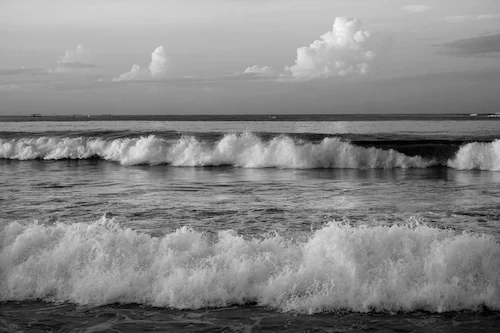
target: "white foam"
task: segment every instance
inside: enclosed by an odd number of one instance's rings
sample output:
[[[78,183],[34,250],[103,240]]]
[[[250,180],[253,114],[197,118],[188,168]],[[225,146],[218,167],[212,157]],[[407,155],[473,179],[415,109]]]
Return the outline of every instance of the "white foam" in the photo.
[[[66,301],[82,304],[136,303],[182,309],[196,309],[206,307],[219,307],[250,302],[284,311],[311,313],[340,310],[364,311],[405,311],[424,310],[436,312],[469,309],[479,309],[484,305],[494,310],[500,310],[500,243],[491,235],[444,230],[420,224],[385,226],[353,226],[343,223],[331,223],[314,232],[304,241],[295,241],[276,235],[267,235],[260,238],[245,238],[230,230],[221,232],[214,238],[185,227],[161,237],[155,237],[122,227],[104,217],[98,222],[70,224],[58,223],[50,225],[10,223],[0,233],[0,301],[42,299],[48,301]]]
[[[500,139],[498,139],[490,143],[476,142],[470,143],[462,146],[459,150],[454,158],[449,160],[447,164],[450,167],[461,170],[470,170],[474,169],[494,171],[500,171]]]
[[[0,158],[24,160],[35,159],[84,159],[96,156],[103,159],[119,162],[124,165],[147,164],[153,165],[167,163],[176,166],[208,166],[229,165],[250,168],[296,168],[300,169],[319,168],[353,168],[357,169],[427,167],[436,163],[417,156],[410,157],[391,149],[387,150],[360,147],[336,138],[326,138],[319,143],[298,143],[289,137],[279,136],[266,143],[252,133],[228,134],[213,145],[190,136],[186,136],[174,141],[165,140],[151,135],[146,137],[109,140],[98,139],[45,137],[39,138],[26,138],[14,140],[0,140]]]

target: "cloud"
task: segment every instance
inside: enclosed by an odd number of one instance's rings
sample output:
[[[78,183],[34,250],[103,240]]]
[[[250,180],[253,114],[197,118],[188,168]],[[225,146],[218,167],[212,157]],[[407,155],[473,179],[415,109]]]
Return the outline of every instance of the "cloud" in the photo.
[[[82,45],[77,45],[77,48],[74,50],[66,50],[64,55],[60,57],[58,62],[62,63],[67,62],[84,62],[89,59],[88,58],[88,54],[87,52]]]
[[[34,75],[47,73],[47,71],[41,69],[33,68],[27,68],[21,67],[23,68],[7,69],[0,69],[0,76],[4,76],[25,75]]]
[[[422,13],[427,11],[433,8],[433,7],[425,5],[419,4],[412,4],[414,5],[409,5],[402,7],[403,10],[415,13]]]
[[[266,66],[254,65],[254,66],[246,68],[243,74],[248,74],[267,75],[275,75],[276,73],[270,66]]]
[[[361,22],[354,18],[337,17],[335,20],[332,31],[327,32],[308,46],[301,47],[297,49],[297,57],[295,61],[295,65],[285,67],[285,72],[291,74],[294,79],[307,80],[319,78],[327,78],[337,76],[344,76],[352,74],[365,75],[370,69],[370,67],[374,60],[390,47],[391,41],[389,37],[378,36],[369,31],[361,30]]]
[[[476,19],[481,20],[498,19],[500,18],[500,14],[481,14],[476,16]]]
[[[167,58],[165,50],[163,46],[158,46],[154,51],[151,56],[152,59],[149,68],[151,76],[156,77],[161,77],[166,75],[167,71]]]
[[[483,36],[466,39],[457,40],[449,43],[442,44],[441,46],[447,48],[448,53],[453,55],[466,56],[477,56],[488,55],[492,53],[500,53],[500,34],[495,34],[493,35]]]
[[[0,93],[7,93],[20,91],[21,89],[20,85],[16,84],[7,84],[3,85],[0,85]]]
[[[236,77],[237,76],[266,77],[277,76],[277,72],[271,67],[269,66],[253,65],[255,66],[247,67],[242,73],[240,72],[235,73]]]
[[[465,15],[457,15],[453,16],[447,16],[442,19],[444,20],[451,23],[461,22],[467,20],[471,18],[471,16]]]
[[[140,74],[140,70],[141,72],[140,66],[136,64],[135,63],[132,67],[132,69],[128,72],[122,74],[117,78],[113,78],[112,80],[113,82],[128,81],[136,79]]]
[[[74,70],[86,69],[93,68],[97,67],[92,61],[90,53],[81,45],[77,45],[76,49],[72,50],[66,50],[64,55],[59,57],[59,60],[57,61],[58,65],[55,71],[58,72],[68,72]]]
[[[458,23],[470,20],[483,20],[500,19],[500,14],[482,14],[478,15],[463,15],[447,16],[442,19],[450,23]]]
[[[140,65],[136,64],[133,65],[130,71],[122,74],[118,77],[111,80],[114,82],[128,81],[137,80],[146,80],[152,78],[161,78],[166,76],[168,72],[168,59],[166,55],[166,52],[163,46],[160,46],[155,49],[151,55],[151,61],[149,65],[147,70],[141,70]]]
[[[58,68],[69,69],[79,69],[94,68],[98,67],[97,65],[84,63],[76,62],[66,62],[62,63],[59,63]]]

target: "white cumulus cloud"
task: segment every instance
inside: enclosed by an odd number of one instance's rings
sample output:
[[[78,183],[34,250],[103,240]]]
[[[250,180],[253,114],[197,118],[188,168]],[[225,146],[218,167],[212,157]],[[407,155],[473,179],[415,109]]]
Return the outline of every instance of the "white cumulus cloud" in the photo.
[[[327,78],[335,76],[345,76],[351,74],[356,74],[363,75],[368,72],[372,63],[381,53],[389,48],[390,44],[390,38],[384,38],[381,36],[377,36],[370,31],[361,30],[361,22],[354,18],[339,17],[335,19],[332,30],[327,32],[308,46],[301,47],[297,49],[297,57],[295,61],[295,65],[285,67],[285,71],[290,74],[296,79],[307,80],[318,78]]]
[[[77,62],[81,62],[83,63],[88,61],[89,57],[88,53],[84,48],[82,45],[77,45],[76,49],[74,50],[66,50],[64,55],[60,57],[58,62],[60,63]]]
[[[271,76],[277,76],[277,73],[272,67],[268,66],[254,65],[255,66],[247,67],[242,73],[240,72],[235,73],[235,75],[240,76],[260,76],[264,77]]]
[[[425,5],[419,4],[412,4],[414,5],[409,5],[402,7],[403,10],[408,11],[415,13],[420,13],[425,12],[433,8],[433,7]]]
[[[135,64],[131,67],[133,68],[128,72],[122,74],[117,78],[112,79],[113,82],[127,81],[137,79],[140,74],[141,69],[139,65]]]
[[[151,61],[147,69],[141,70],[140,65],[136,64],[133,65],[130,71],[122,74],[118,77],[111,80],[114,82],[127,81],[133,80],[153,78],[158,78],[165,77],[168,72],[168,59],[166,55],[166,52],[163,46],[160,46],[155,49],[151,55]]]
[[[55,71],[58,72],[70,72],[76,70],[92,68],[98,67],[93,63],[90,53],[81,45],[77,45],[76,49],[72,50],[66,50],[64,55],[59,57],[58,62],[57,60],[58,65]]]
[[[156,77],[158,77],[165,76],[167,72],[167,63],[168,61],[165,50],[163,46],[158,46],[153,52],[151,56],[152,59],[149,68],[151,76]]]

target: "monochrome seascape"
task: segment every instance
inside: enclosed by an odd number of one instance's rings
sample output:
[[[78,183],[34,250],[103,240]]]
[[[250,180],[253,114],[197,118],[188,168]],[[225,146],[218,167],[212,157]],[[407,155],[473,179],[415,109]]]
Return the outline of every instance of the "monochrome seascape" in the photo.
[[[100,119],[3,118],[0,124],[0,167],[2,171],[0,201],[0,326],[3,331],[53,330],[81,332],[157,330],[187,332],[318,332],[411,331],[420,332],[495,331],[500,321],[500,123],[496,119],[455,115],[363,116],[262,116],[207,116],[173,119],[147,117]]]

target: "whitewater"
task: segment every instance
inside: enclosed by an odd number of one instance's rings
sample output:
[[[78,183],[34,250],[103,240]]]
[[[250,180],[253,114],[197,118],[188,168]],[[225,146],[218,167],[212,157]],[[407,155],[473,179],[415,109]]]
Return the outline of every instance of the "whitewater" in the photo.
[[[393,149],[367,148],[361,147],[337,137],[327,137],[317,143],[294,139],[288,136],[281,135],[266,142],[250,132],[240,134],[228,134],[214,143],[206,142],[193,136],[184,136],[175,140],[159,138],[154,135],[110,140],[99,138],[40,137],[36,138],[0,139],[0,158],[21,160],[40,159],[50,160],[99,158],[105,160],[117,162],[123,165],[148,164],[146,165],[169,164],[176,166],[216,166],[227,165],[250,168],[281,168],[302,169],[325,168],[352,168],[356,169],[379,168],[423,168],[442,164],[460,170],[469,170],[474,169],[494,171],[500,171],[500,139],[490,142],[475,142],[463,144],[451,159],[441,162],[442,156],[436,156],[432,159],[426,159],[419,156],[408,156]]]
[[[354,226],[344,223],[330,223],[315,231],[303,241],[289,240],[276,233],[247,239],[230,230],[220,231],[213,237],[185,227],[160,237],[153,237],[124,228],[103,217],[98,222],[70,224],[58,223],[51,225],[13,223],[3,230],[1,244],[0,300],[26,300],[67,301],[79,304],[135,303],[181,309],[194,309],[252,303],[281,310],[312,314],[325,311],[348,310],[360,312],[375,311],[409,311],[422,310],[436,312],[479,309],[483,306],[500,311],[500,245],[493,236],[433,228],[426,225],[414,224],[386,226]]]
[[[431,120],[380,119],[348,121],[328,120],[313,116],[287,117],[286,121],[258,119],[247,121],[225,117],[185,121],[146,120],[130,121],[0,121],[0,331],[52,330],[82,332],[109,331],[287,331],[440,331],[444,332],[497,331],[500,320],[500,133],[497,121],[448,119],[443,115]]]

